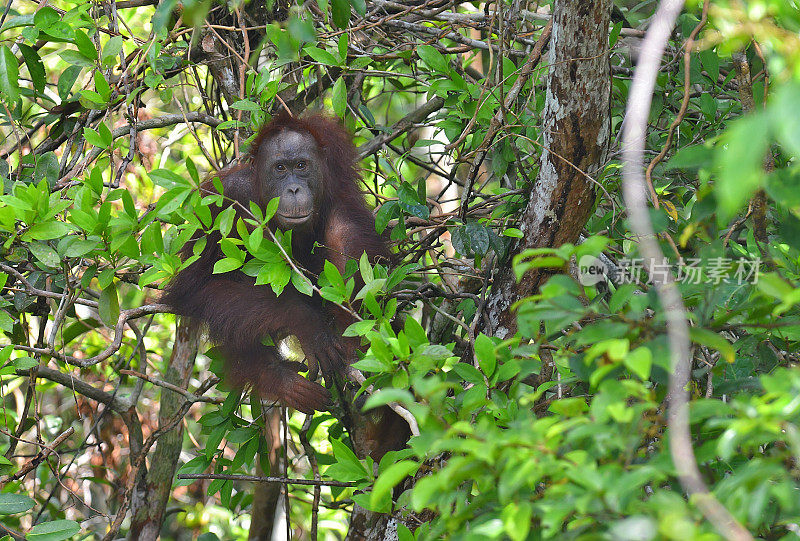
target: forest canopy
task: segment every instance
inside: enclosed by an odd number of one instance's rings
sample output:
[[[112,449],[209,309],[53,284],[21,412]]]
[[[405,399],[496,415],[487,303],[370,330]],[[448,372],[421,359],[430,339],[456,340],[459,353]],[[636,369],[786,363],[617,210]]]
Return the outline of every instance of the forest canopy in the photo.
[[[800,6],[796,0],[579,0],[467,2],[444,0],[95,0],[5,0],[0,12],[0,540],[133,539],[197,540],[272,539],[791,539],[800,535],[800,96]],[[280,300],[290,294],[349,313],[344,339],[359,346],[343,376],[320,379],[334,396],[330,410],[306,414],[231,384],[222,353],[199,322],[178,316],[161,299],[165,286],[199,257],[207,242],[219,244],[213,275],[238,276]],[[392,256],[377,262],[364,255],[311,272],[293,255],[292,232],[275,226],[277,203],[230,206],[219,177],[247,160],[260,127],[280,115],[332,117],[354,141],[361,193]],[[318,374],[297,340],[262,337],[312,380]]]

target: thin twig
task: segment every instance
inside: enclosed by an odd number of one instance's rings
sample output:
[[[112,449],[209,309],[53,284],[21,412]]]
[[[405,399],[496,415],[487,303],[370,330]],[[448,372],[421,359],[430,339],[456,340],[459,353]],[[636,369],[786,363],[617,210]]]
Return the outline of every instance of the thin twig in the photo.
[[[59,384],[71,390],[76,393],[95,401],[103,404],[116,413],[123,413],[129,410],[133,406],[133,402],[126,397],[116,397],[112,394],[104,391],[72,375],[40,365],[30,370],[19,370],[15,372],[17,376],[24,377],[39,377]]]
[[[656,165],[661,162],[666,155],[670,147],[676,128],[680,125],[684,118],[688,109],[689,102],[691,95],[691,54],[693,51],[696,38],[700,31],[706,25],[709,4],[709,0],[705,0],[703,6],[701,18],[684,44],[684,89],[682,102],[678,113],[676,117],[669,127],[666,140],[659,154],[654,157],[649,164],[645,172],[645,178],[653,205],[657,210],[659,207],[659,201],[652,183],[652,172]]]
[[[361,158],[374,153],[385,144],[393,140],[403,133],[413,128],[415,124],[425,119],[432,113],[442,108],[444,104],[444,99],[438,96],[436,96],[421,106],[409,113],[396,123],[388,133],[382,134],[377,136],[357,148],[358,154]]]
[[[0,479],[0,487],[14,480],[21,479],[40,464],[51,454],[67,439],[74,433],[74,427],[69,427],[62,433],[49,445],[43,446],[42,451],[24,465],[16,472]]]
[[[298,478],[263,476],[244,475],[228,474],[178,474],[177,479],[214,479],[270,483],[280,483],[286,485],[292,484],[296,485],[317,486],[350,487],[356,486],[356,483],[350,482],[331,481],[302,479]]]
[[[189,391],[171,383],[137,371],[126,369],[119,370],[120,374],[133,376],[151,383],[157,386],[165,388],[181,395],[188,400],[194,402],[205,402],[217,404],[222,404],[225,400],[221,398],[209,397],[201,395],[199,396]]]
[[[311,425],[313,419],[313,415],[307,415],[303,425],[299,433],[299,438],[306,454],[307,459],[313,472],[315,481],[321,481],[318,463],[315,451],[309,440],[308,435]],[[320,485],[316,484],[313,489],[313,495],[311,517],[310,540],[316,541],[318,536],[318,517],[321,493]]]

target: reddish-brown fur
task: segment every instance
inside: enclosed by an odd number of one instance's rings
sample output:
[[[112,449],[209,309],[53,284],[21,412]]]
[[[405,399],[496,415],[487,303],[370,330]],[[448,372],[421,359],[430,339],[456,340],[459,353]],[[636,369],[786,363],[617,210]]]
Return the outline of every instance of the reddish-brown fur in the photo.
[[[279,297],[275,295],[269,285],[255,286],[253,279],[238,271],[214,275],[212,271],[215,262],[223,256],[219,246],[220,233],[212,233],[200,258],[176,276],[166,289],[163,301],[173,307],[178,314],[197,319],[207,325],[210,338],[222,349],[231,383],[237,386],[249,384],[262,395],[279,399],[287,405],[308,413],[328,406],[329,395],[323,387],[300,376],[290,363],[284,361],[275,347],[261,344],[266,335],[276,341],[288,335],[295,335],[309,358],[319,361],[324,373],[333,373],[352,359],[357,345],[342,339],[341,330],[352,321],[317,296],[309,297],[298,292],[289,284]],[[317,143],[324,161],[323,192],[312,228],[304,232],[293,231],[293,255],[302,267],[318,276],[327,258],[343,273],[345,264],[349,258],[358,259],[365,251],[373,262],[389,256],[386,244],[376,232],[373,216],[367,207],[358,185],[357,155],[350,136],[335,120],[319,115],[297,119],[282,114],[263,127],[252,145],[252,151],[246,163],[220,173],[225,195],[248,207],[251,200],[262,206],[277,194],[261,194],[262,183],[255,158],[262,145],[288,131],[310,134]],[[192,253],[190,243],[184,248],[184,257]],[[313,250],[315,241],[326,247]]]

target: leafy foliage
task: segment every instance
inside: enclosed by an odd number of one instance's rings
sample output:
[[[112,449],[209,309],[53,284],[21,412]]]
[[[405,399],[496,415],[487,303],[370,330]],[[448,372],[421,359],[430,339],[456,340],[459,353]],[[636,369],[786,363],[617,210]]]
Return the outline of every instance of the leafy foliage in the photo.
[[[712,539],[717,535],[694,501],[685,497],[672,461],[666,407],[670,365],[665,316],[621,213],[619,149],[613,147],[598,183],[598,201],[580,242],[515,253],[522,212],[538,176],[547,65],[533,70],[510,109],[505,101],[553,8],[549,1],[527,5],[470,3],[436,10],[376,1],[321,0],[307,9],[293,3],[219,5],[193,0],[161,3],[133,8],[85,2],[9,5],[0,19],[0,331],[0,515],[3,527],[40,541],[105,536],[117,513],[128,513],[142,445],[168,423],[157,407],[189,384],[179,419],[187,429],[173,457],[182,456],[171,493],[181,512],[167,516],[161,537],[178,540],[189,529],[204,539],[246,539],[253,485],[229,476],[264,473],[320,484],[320,520],[312,524],[315,486],[290,482],[289,522],[300,531],[342,535],[354,506],[394,516],[399,539],[580,539]],[[685,67],[682,52],[664,63],[659,73],[646,142],[651,157],[666,147],[666,160],[653,162],[652,183],[659,205],[650,212],[690,315],[693,350],[690,411],[694,449],[706,483],[716,498],[755,536],[780,539],[797,533],[800,522],[800,374],[797,370],[800,321],[800,174],[800,56],[798,6],[785,0],[751,0],[743,3],[716,2]],[[218,274],[239,270],[280,295],[288,286],[360,314],[344,335],[360,339],[364,350],[352,367],[362,372],[365,411],[389,404],[412,414],[421,433],[377,461],[361,457],[341,415],[284,413],[215,382],[222,369],[214,348],[204,351],[184,379],[172,376],[173,317],[156,306],[159,286],[199,257],[205,238],[184,262],[179,251],[198,232],[220,232],[223,256],[213,268]],[[309,275],[291,260],[291,234],[267,227],[278,203],[217,211],[226,195],[200,191],[201,179],[244,151],[257,127],[284,105],[299,109],[313,102],[342,117],[360,147],[367,197],[376,207],[376,227],[395,243],[398,264],[371,266],[365,257],[341,271],[328,262],[320,276]],[[620,132],[641,25],[653,14],[655,2],[615,2],[620,18],[609,29],[613,70],[612,132]],[[514,305],[519,334],[504,341],[490,334],[486,302],[500,269],[511,264],[517,279],[539,268],[552,272],[537,294]],[[669,47],[679,52],[699,21],[702,2],[690,2]],[[611,262],[615,272],[590,284],[569,269],[585,260]],[[274,429],[280,420],[287,427],[283,450]],[[501,118],[500,133],[487,138],[493,118]],[[683,114],[684,72],[691,91]],[[190,477],[210,473],[218,476],[205,483]],[[148,457],[149,476],[160,467]]]

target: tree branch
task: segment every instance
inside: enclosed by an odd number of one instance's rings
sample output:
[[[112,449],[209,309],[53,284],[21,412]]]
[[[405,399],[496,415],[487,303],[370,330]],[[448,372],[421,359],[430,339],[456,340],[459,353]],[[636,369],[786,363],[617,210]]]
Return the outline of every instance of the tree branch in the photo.
[[[691,356],[688,321],[682,298],[671,272],[651,273],[665,316],[673,370],[670,376],[668,399],[668,419],[670,452],[681,484],[689,496],[693,497],[703,514],[725,538],[740,541],[752,540],[752,537],[708,489],[699,470],[693,448],[688,405],[689,394],[687,387],[691,373]],[[647,123],[656,79],[665,48],[675,22],[683,7],[683,0],[662,0],[644,39],[629,95],[623,131],[623,192],[628,211],[631,228],[638,237],[639,252],[650,265],[660,264],[665,258],[658,244],[647,206],[646,183],[642,172]]]
[[[377,136],[358,147],[358,155],[362,158],[375,152],[385,144],[393,140],[403,133],[410,130],[418,123],[425,119],[432,113],[442,108],[444,104],[444,99],[438,96],[436,96],[421,106],[409,113],[394,125],[388,133],[382,134]]]

